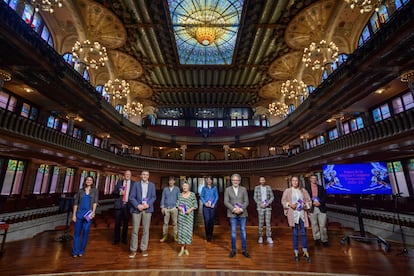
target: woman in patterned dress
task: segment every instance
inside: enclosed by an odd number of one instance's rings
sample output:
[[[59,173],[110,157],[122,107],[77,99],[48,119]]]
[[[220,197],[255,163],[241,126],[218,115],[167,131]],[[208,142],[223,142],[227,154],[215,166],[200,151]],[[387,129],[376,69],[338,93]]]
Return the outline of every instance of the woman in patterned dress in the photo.
[[[178,219],[178,242],[181,246],[181,250],[178,255],[179,256],[185,255],[189,255],[189,251],[187,250],[186,246],[192,243],[193,228],[194,214],[194,210],[197,209],[197,201],[194,193],[190,191],[190,185],[185,181],[182,185],[182,191],[179,195],[177,203],[177,207],[179,212]]]

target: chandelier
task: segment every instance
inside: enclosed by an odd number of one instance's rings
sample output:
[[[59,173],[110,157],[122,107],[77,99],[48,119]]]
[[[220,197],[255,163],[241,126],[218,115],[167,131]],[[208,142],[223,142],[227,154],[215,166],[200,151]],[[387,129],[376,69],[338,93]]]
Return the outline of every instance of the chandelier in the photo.
[[[11,78],[12,76],[10,72],[3,69],[0,69],[0,90],[1,90],[4,84],[4,82],[9,81],[11,81]]]
[[[62,0],[30,0],[31,3],[34,7],[36,12],[39,12],[39,10],[45,11],[46,12],[53,13],[55,7],[61,8],[63,5]]]
[[[299,99],[303,97],[303,99],[307,97],[308,95],[308,90],[306,85],[303,81],[299,81],[296,79],[292,79],[294,80],[288,80],[281,85],[281,94],[286,98],[291,99],[295,99],[295,100]]]
[[[388,0],[345,0],[350,6],[351,9],[359,9],[359,10],[361,14],[369,12],[373,10],[377,11],[378,12],[380,6],[386,4],[387,2],[391,2]]]
[[[83,42],[76,41],[72,49],[72,61],[79,63],[84,64],[89,71],[90,68],[94,69],[98,69],[105,66],[105,64],[108,59],[106,48],[96,41],[92,43],[88,40],[86,40]]]
[[[143,104],[139,102],[134,101],[130,103],[128,103],[125,105],[124,106],[124,111],[129,117],[136,116],[137,116],[143,113]]]
[[[400,78],[401,82],[407,82],[408,84],[409,89],[413,92],[414,90],[414,70],[409,70],[401,75]]]
[[[270,104],[268,109],[269,113],[275,116],[283,116],[287,115],[288,111],[288,106],[283,102],[275,101]]]
[[[332,64],[334,62],[338,60],[339,50],[334,42],[327,43],[325,40],[322,40],[318,43],[312,42],[309,47],[305,48],[303,55],[302,60],[305,64],[306,67],[310,67],[314,70],[324,70],[328,64]]]
[[[184,23],[190,26],[185,29],[188,34],[195,39],[196,39],[199,44],[203,46],[208,46],[214,43],[215,40],[223,35],[225,31],[223,27],[226,22],[222,15],[218,12],[214,10],[204,9],[195,11],[187,17]]]
[[[130,92],[130,90],[129,83],[124,80],[114,79],[116,80],[108,80],[108,81],[104,86],[105,90],[108,94],[114,100],[120,100],[127,97]]]

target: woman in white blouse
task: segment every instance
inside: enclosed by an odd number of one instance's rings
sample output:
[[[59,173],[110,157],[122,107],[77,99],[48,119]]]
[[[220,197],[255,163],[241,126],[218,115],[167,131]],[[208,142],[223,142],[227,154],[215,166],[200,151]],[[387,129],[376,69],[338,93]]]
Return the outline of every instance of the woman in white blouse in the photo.
[[[303,188],[299,184],[299,178],[294,175],[291,179],[291,187],[285,190],[282,196],[281,202],[284,209],[287,217],[289,226],[292,227],[292,237],[294,252],[294,257],[295,261],[299,261],[299,247],[298,240],[299,234],[301,238],[303,255],[303,256],[307,262],[311,262],[311,261],[307,247],[306,228],[309,227],[308,211],[311,205],[311,200],[308,192]]]

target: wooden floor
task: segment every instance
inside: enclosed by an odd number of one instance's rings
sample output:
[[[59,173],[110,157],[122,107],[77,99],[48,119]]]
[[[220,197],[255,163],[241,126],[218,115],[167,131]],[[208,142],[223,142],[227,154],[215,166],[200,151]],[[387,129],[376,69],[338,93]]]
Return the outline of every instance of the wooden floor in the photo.
[[[257,227],[248,227],[248,250],[252,256],[249,260],[241,254],[239,244],[237,255],[233,258],[228,257],[230,249],[230,233],[228,227],[215,227],[215,239],[210,243],[204,242],[203,227],[196,227],[193,243],[189,248],[190,256],[177,257],[178,247],[174,242],[160,243],[161,227],[152,227],[147,258],[139,255],[134,259],[128,259],[129,249],[125,244],[112,245],[112,229],[92,228],[86,254],[82,257],[76,258],[71,257],[71,241],[65,242],[56,241],[63,233],[59,231],[48,231],[28,240],[6,243],[4,255],[0,259],[0,275],[22,275],[31,274],[68,275],[132,275],[137,274],[145,276],[206,275],[339,275],[414,275],[414,249],[408,248],[408,254],[398,255],[403,250],[398,244],[392,243],[392,250],[388,253],[384,253],[376,242],[369,244],[351,240],[349,244],[341,245],[340,240],[345,234],[349,234],[349,230],[339,229],[329,231],[330,239],[330,247],[315,247],[308,231],[309,248],[313,263],[306,263],[302,258],[298,264],[293,259],[290,228],[286,227],[278,227],[273,229],[274,245],[257,244]]]

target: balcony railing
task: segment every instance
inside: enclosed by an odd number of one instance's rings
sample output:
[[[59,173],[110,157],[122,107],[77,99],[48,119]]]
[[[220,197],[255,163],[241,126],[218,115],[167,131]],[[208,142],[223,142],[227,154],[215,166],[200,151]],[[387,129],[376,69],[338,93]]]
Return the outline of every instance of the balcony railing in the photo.
[[[13,144],[15,140],[34,142],[46,148],[53,149],[57,151],[68,152],[78,158],[80,163],[84,159],[88,160],[85,165],[90,166],[92,162],[127,168],[147,169],[166,172],[177,171],[185,173],[214,172],[214,173],[245,172],[285,171],[317,161],[322,157],[336,156],[342,152],[357,151],[364,148],[397,139],[408,139],[413,136],[414,128],[414,109],[400,113],[393,117],[362,129],[343,136],[335,140],[303,152],[291,157],[282,157],[278,156],[257,158],[258,159],[208,161],[180,160],[161,159],[141,156],[130,157],[118,155],[103,149],[95,147],[84,142],[6,110],[0,108],[0,133],[5,144],[11,146],[20,146]],[[25,148],[26,151],[42,151],[42,149]],[[53,152],[50,156],[50,161],[55,157]],[[43,155],[48,153],[44,150]]]

